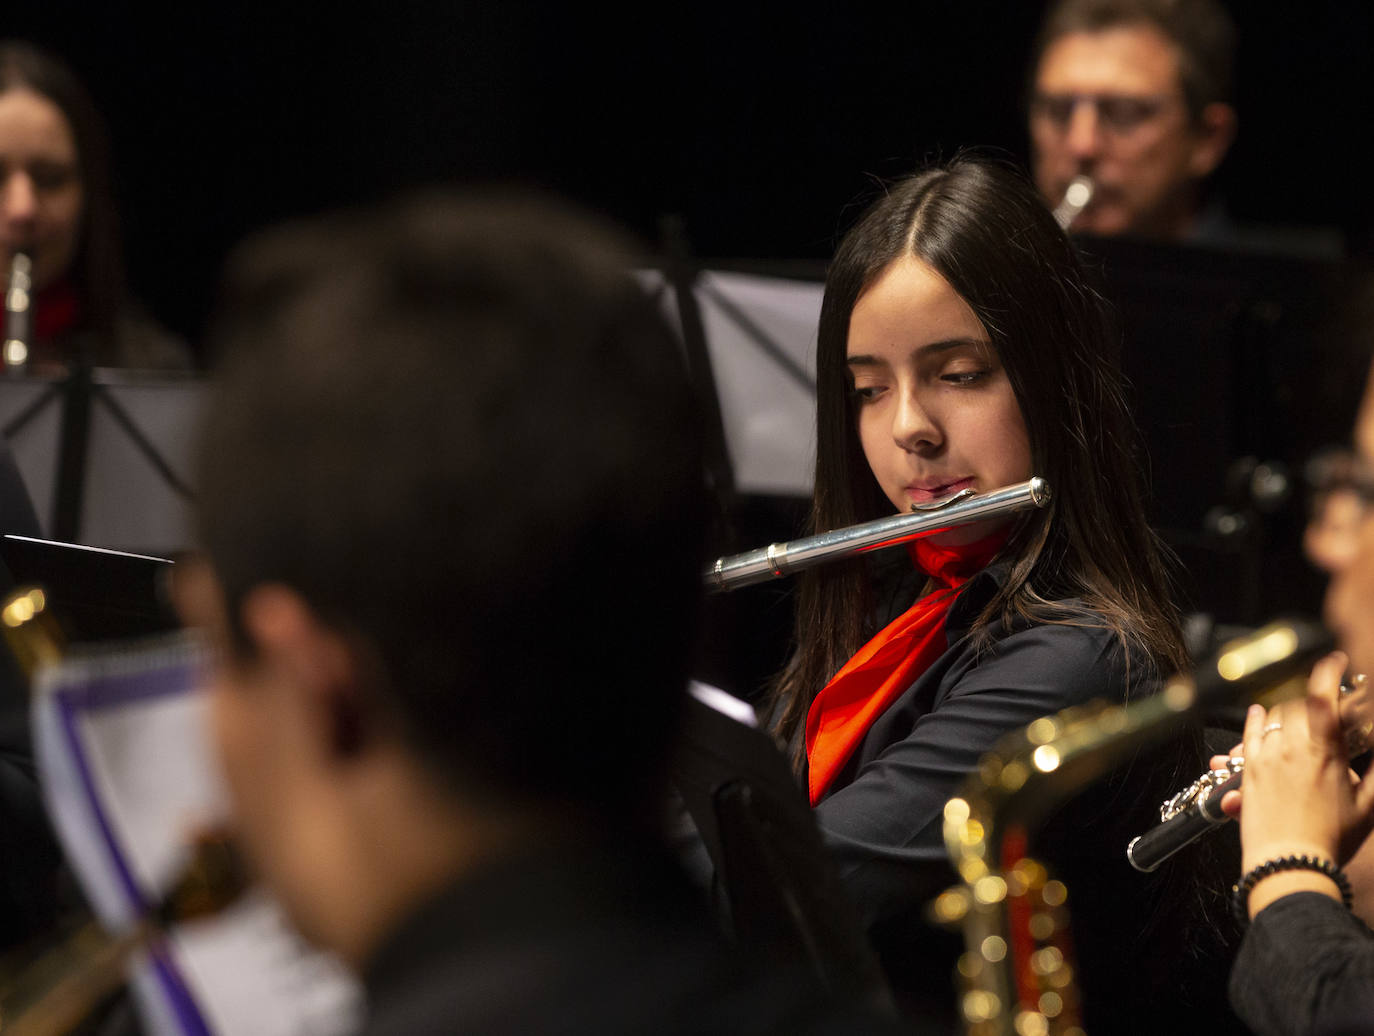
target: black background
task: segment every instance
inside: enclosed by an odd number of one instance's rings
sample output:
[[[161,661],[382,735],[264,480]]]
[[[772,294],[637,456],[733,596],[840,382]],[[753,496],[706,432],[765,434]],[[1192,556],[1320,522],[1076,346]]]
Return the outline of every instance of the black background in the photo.
[[[1044,5],[1038,0],[782,5],[710,0],[674,7],[401,0],[384,6],[326,7],[293,2],[206,6],[31,4],[8,0],[1,33],[29,38],[62,54],[86,81],[111,125],[133,286],[157,315],[193,340],[198,334],[227,248],[252,229],[292,216],[374,199],[417,184],[513,178],[566,193],[627,223],[652,245],[663,213],[682,214],[695,253],[710,258],[821,259],[878,179],[970,145],[993,145],[1023,159],[1026,143],[1020,104],[1028,44]],[[1241,217],[1337,225],[1364,247],[1373,215],[1364,156],[1374,119],[1374,15],[1358,0],[1272,5],[1234,1],[1240,38],[1240,138],[1222,174],[1232,208]]]

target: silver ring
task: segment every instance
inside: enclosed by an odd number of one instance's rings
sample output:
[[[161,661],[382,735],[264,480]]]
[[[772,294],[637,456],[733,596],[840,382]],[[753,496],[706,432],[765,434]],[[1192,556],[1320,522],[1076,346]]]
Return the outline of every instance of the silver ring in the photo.
[[[1282,723],[1276,722],[1267,723],[1262,729],[1261,734],[1262,739],[1271,733],[1282,729]]]
[[[1367,675],[1363,673],[1354,673],[1344,676],[1339,686],[1339,691],[1342,696],[1347,696],[1352,694],[1366,684],[1367,680]]]

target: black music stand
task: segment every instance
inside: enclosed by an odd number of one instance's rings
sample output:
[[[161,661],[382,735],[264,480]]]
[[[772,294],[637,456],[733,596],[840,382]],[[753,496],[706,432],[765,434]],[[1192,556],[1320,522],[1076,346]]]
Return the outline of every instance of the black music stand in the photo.
[[[171,551],[188,546],[192,492],[189,483],[189,449],[204,383],[193,376],[77,366],[62,378],[29,377],[0,379],[0,432],[10,442],[47,535],[59,540],[90,542],[136,550]]]
[[[729,925],[737,941],[782,959],[805,964],[829,990],[883,1006],[891,1005],[883,974],[824,847],[806,801],[780,753],[766,735],[690,697],[686,713],[682,743],[671,773],[674,783],[696,825],[716,869],[717,890],[723,894]]]

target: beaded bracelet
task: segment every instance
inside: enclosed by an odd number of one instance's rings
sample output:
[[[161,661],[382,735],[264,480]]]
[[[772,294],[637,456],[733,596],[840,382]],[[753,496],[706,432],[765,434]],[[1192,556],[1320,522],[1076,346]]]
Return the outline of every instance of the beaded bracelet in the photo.
[[[1248,919],[1248,899],[1254,887],[1261,879],[1282,871],[1297,870],[1310,870],[1324,874],[1336,884],[1340,892],[1343,905],[1348,909],[1352,908],[1353,896],[1351,886],[1346,874],[1330,860],[1303,854],[1286,856],[1271,859],[1255,867],[1245,874],[1232,888],[1232,905],[1236,915],[1243,925]]]

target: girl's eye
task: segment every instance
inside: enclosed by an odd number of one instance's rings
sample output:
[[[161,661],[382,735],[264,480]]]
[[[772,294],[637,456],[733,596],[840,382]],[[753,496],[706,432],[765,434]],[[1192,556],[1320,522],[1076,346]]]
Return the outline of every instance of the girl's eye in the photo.
[[[38,190],[47,191],[54,191],[64,187],[73,180],[75,175],[74,170],[65,166],[49,164],[40,164],[33,167],[30,173],[34,185]]]
[[[856,386],[851,390],[857,399],[862,403],[870,402],[877,398],[883,390],[883,386]]]
[[[967,385],[976,383],[986,377],[989,372],[983,368],[978,370],[956,371],[951,371],[941,375],[941,380],[956,385]]]

